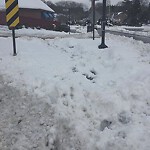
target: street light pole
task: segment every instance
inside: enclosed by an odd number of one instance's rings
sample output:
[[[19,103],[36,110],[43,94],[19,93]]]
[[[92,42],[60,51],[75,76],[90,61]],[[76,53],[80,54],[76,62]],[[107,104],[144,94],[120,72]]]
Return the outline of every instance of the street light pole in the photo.
[[[103,0],[103,11],[102,22],[101,26],[102,30],[102,36],[101,45],[98,46],[99,49],[109,48],[107,47],[109,46],[105,45],[105,32],[106,18],[106,0]]]
[[[70,28],[71,18],[71,17],[70,14],[71,16],[70,12],[71,14],[70,9],[69,7],[69,28]],[[69,35],[70,33],[70,29],[69,30]]]
[[[95,38],[95,0],[92,0],[93,13],[93,28],[92,26],[93,30],[93,41]]]

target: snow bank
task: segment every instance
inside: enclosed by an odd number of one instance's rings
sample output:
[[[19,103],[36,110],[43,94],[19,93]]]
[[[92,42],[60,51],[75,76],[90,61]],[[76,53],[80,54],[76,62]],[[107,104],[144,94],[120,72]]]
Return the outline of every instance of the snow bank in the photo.
[[[28,93],[37,95],[38,98],[53,108],[53,117],[46,115],[43,121],[37,118],[36,122],[32,127],[38,129],[38,124],[41,122],[46,125],[46,120],[51,120],[53,124],[48,123],[47,132],[51,133],[46,137],[47,149],[78,150],[130,150],[128,149],[136,150],[150,150],[150,145],[149,141],[150,133],[150,96],[149,92],[150,88],[150,44],[144,44],[128,38],[108,35],[106,41],[109,48],[104,50],[99,50],[100,39],[93,40],[91,39],[58,38],[47,40],[43,40],[36,38],[20,38],[16,39],[17,43],[17,49],[18,55],[15,57],[12,56],[12,38],[0,38],[0,72],[7,81],[8,85],[16,88],[22,91],[27,90]],[[35,147],[30,142],[31,137],[26,134],[26,136],[17,135],[22,138],[22,142],[12,143],[13,147],[22,146]],[[32,121],[29,114],[21,125],[23,129],[24,129],[27,123]],[[40,104],[32,103],[32,100],[30,105],[34,105],[40,107]],[[38,134],[45,136],[43,132],[37,130]],[[34,106],[29,111],[35,113]],[[36,143],[41,140],[35,138]],[[26,130],[21,131],[24,135]],[[5,143],[2,138],[1,143]],[[36,135],[35,131],[32,135]]]

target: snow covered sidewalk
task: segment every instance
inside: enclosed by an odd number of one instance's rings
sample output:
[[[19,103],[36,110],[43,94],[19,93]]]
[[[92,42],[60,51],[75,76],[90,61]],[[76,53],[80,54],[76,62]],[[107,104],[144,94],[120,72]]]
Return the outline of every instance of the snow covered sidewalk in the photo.
[[[150,135],[150,69],[150,44],[145,44],[134,40],[130,38],[120,37],[107,34],[107,44],[110,48],[103,50],[99,50],[100,39],[92,40],[93,39],[59,38],[48,40],[43,40],[36,38],[17,38],[17,49],[18,55],[15,57],[12,56],[12,38],[0,38],[0,73],[4,79],[1,78],[0,89],[1,102],[0,109],[1,114],[0,119],[0,150],[18,149],[19,150],[50,150],[121,150],[150,150],[150,145],[149,141]]]

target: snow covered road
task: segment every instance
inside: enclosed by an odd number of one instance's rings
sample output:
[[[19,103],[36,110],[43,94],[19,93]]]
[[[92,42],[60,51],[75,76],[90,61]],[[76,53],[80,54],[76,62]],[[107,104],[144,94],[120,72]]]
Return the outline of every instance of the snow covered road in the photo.
[[[112,34],[121,36],[130,37],[131,39],[131,37],[136,40],[141,41],[143,41],[145,43],[150,43],[150,37],[149,36],[139,35],[138,35],[134,33],[125,33],[121,31],[114,31],[108,30],[105,32]]]
[[[112,34],[121,36],[130,37],[136,40],[141,41],[145,43],[150,43],[150,26],[148,25],[146,26],[139,27],[123,26],[119,26],[107,27],[106,32]],[[98,31],[101,36],[100,30],[99,28]]]

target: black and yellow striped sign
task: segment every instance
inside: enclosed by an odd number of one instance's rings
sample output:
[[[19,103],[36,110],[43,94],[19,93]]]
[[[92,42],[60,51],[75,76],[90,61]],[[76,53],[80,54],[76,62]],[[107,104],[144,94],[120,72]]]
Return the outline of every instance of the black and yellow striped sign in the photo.
[[[7,25],[11,28],[15,28],[19,23],[19,13],[18,0],[5,0],[6,12],[6,19]]]

